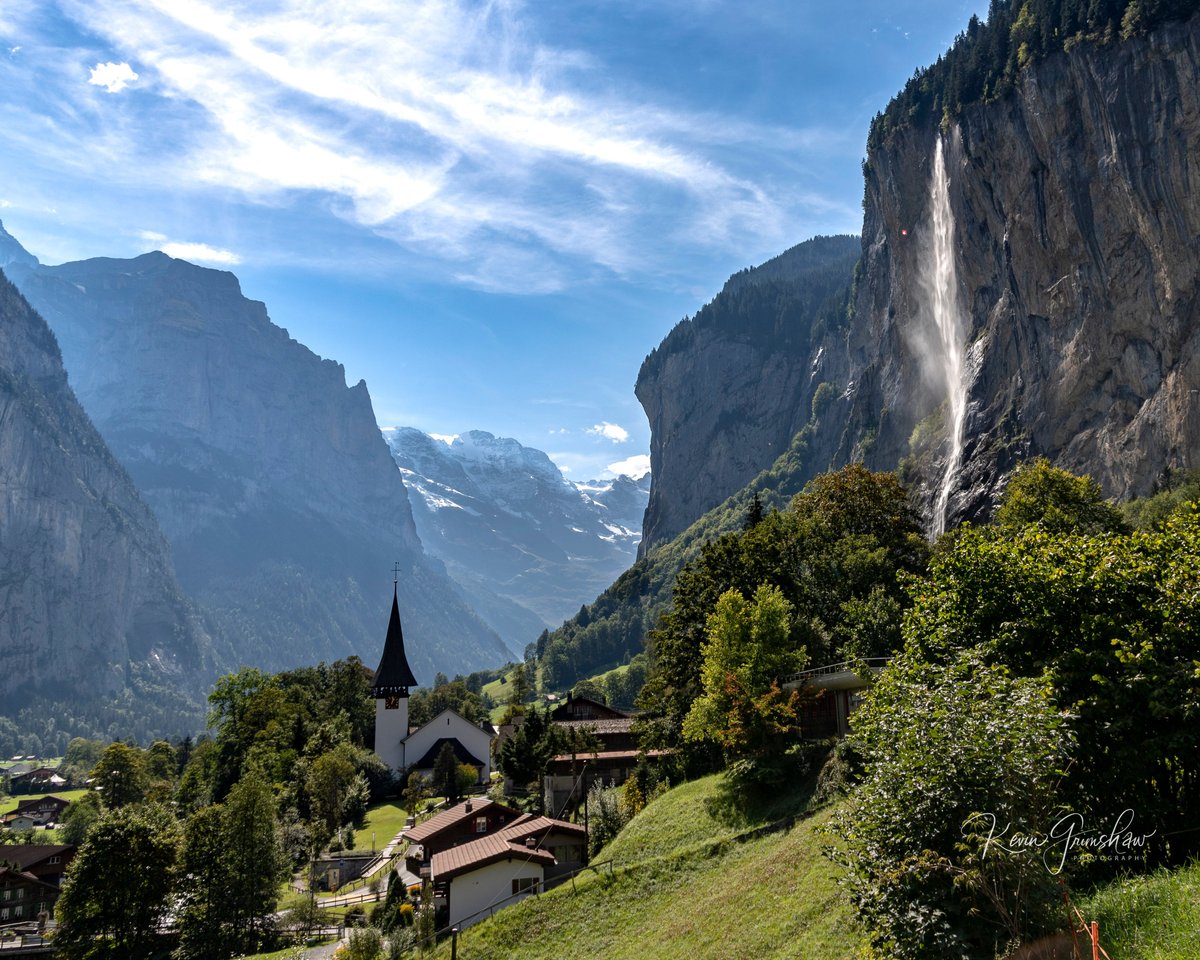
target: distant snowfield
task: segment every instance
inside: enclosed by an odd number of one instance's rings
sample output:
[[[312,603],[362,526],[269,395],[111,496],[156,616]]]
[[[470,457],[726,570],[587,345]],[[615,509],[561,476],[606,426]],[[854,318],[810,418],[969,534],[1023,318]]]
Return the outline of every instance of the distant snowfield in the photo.
[[[457,434],[427,434],[414,428],[396,427],[382,430],[407,488],[418,533],[427,552],[443,562],[479,615],[518,651],[544,628],[555,626],[592,600],[634,562],[649,491],[649,476],[569,481],[546,453],[480,430]]]

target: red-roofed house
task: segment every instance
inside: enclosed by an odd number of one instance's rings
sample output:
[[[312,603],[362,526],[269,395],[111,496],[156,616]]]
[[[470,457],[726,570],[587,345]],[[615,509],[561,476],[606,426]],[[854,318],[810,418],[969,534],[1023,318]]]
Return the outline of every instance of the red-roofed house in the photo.
[[[440,812],[428,820],[403,831],[402,835],[410,844],[406,857],[408,869],[415,874],[427,877],[432,857],[438,853],[496,832],[513,823],[523,815],[519,811],[487,798],[475,798],[463,801]]]
[[[435,853],[432,858],[431,873],[436,902],[445,904],[448,910],[448,924],[462,928],[485,918],[497,909],[501,909],[544,889],[554,878],[582,864],[587,839],[583,826],[551,818],[527,814],[494,834]]]

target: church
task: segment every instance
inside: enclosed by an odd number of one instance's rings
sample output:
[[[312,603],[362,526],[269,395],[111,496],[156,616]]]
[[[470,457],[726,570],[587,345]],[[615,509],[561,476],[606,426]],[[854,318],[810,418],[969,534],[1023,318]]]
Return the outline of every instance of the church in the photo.
[[[423,726],[411,730],[409,726],[409,690],[418,685],[406,656],[398,605],[397,586],[394,582],[393,602],[382,655],[373,680],[373,696],[376,700],[375,753],[397,774],[406,775],[414,770],[429,775],[445,742],[450,743],[460,763],[467,763],[478,768],[480,782],[486,783],[490,778],[493,731],[490,725],[478,726],[451,709],[445,709]]]

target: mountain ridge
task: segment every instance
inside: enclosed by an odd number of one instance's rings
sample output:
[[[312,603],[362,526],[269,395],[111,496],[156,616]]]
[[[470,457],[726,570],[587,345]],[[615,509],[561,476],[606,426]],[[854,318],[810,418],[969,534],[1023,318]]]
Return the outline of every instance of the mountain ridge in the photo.
[[[237,645],[241,660],[272,670],[357,654],[369,662],[377,656],[386,620],[393,560],[401,562],[401,600],[415,669],[430,682],[435,671],[458,673],[504,661],[511,653],[468,607],[439,564],[425,556],[413,522],[406,490],[379,433],[365,382],[348,386],[342,365],[319,357],[272,323],[263,304],[245,299],[233,273],[203,268],[155,251],[129,260],[109,258],[14,269],[14,278],[56,330],[76,394],[155,512],[174,548],[180,581]]]

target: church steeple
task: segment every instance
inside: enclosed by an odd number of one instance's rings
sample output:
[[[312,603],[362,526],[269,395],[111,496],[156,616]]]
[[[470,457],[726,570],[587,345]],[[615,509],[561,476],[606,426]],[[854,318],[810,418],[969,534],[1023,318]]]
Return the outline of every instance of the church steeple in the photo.
[[[398,607],[397,584],[394,583],[393,602],[382,656],[374,676],[373,685],[373,695],[375,699],[386,699],[394,697],[409,697],[409,687],[416,687],[417,683],[406,657],[402,630]]]
[[[405,741],[409,735],[408,722],[408,700],[411,687],[415,687],[417,682],[406,657],[397,596],[398,574],[397,570],[391,613],[382,656],[374,676],[372,694],[376,702],[375,751],[390,768],[398,772],[405,768]]]

